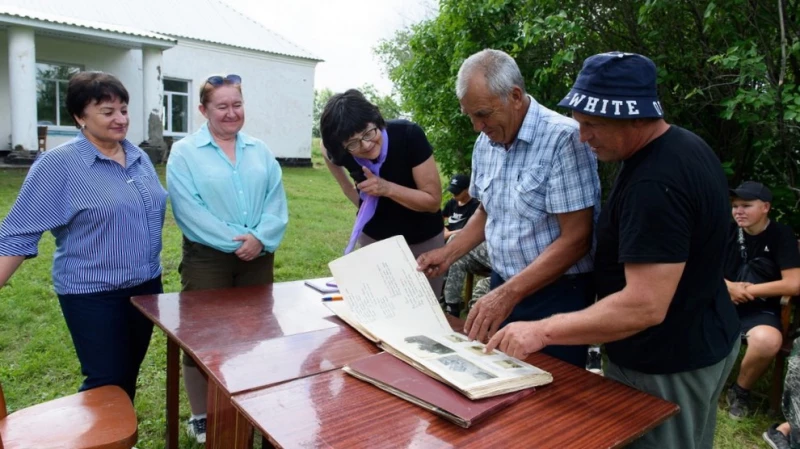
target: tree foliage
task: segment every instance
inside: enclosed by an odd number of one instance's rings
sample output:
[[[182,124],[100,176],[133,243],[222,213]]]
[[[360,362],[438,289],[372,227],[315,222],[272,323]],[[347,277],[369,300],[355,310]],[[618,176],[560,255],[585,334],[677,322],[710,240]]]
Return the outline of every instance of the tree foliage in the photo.
[[[312,137],[321,138],[320,131],[320,123],[319,123],[321,115],[327,102],[335,93],[329,88],[324,88],[320,90],[315,89],[314,94],[313,116],[312,129]]]
[[[798,19],[799,0],[440,0],[439,15],[396,34],[393,39],[382,42],[376,49],[402,99],[402,106],[426,131],[435,148],[437,159],[447,173],[468,170],[475,134],[468,119],[462,115],[454,92],[455,78],[461,63],[468,55],[485,48],[502,49],[514,57],[522,70],[528,92],[541,103],[552,108],[568,91],[587,56],[615,49],[648,55],[658,66],[659,93],[668,121],[696,132],[708,142],[723,162],[732,185],[747,179],[757,179],[772,187],[779,215],[800,230],[798,207],[798,139],[800,132],[800,61],[800,26]],[[611,169],[604,163],[600,173],[607,191]]]

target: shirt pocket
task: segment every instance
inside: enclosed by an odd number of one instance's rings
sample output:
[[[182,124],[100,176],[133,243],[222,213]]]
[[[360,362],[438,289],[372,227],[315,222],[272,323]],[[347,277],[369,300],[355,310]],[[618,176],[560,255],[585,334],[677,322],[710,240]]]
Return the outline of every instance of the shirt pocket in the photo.
[[[513,207],[516,213],[522,217],[533,219],[537,218],[547,213],[546,208],[546,196],[547,182],[543,167],[534,165],[531,169],[521,173],[518,179],[518,183],[515,187],[515,192],[516,196],[513,202]]]

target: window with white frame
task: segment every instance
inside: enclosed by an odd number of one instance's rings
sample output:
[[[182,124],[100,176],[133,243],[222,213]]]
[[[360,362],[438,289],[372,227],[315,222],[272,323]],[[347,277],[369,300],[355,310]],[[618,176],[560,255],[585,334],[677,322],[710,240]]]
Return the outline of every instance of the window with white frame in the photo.
[[[66,111],[66,94],[68,82],[71,76],[81,71],[81,67],[73,65],[46,63],[38,62],[36,66],[37,98],[37,120],[39,125],[58,126],[75,126],[74,118]]]
[[[164,79],[163,83],[164,91],[163,101],[162,118],[165,134],[187,134],[189,126],[189,82],[180,80],[168,79]]]

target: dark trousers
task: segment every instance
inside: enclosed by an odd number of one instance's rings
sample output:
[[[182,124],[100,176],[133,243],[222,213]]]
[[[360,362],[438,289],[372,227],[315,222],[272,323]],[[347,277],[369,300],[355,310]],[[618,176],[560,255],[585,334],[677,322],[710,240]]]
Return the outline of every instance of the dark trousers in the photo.
[[[233,253],[226,253],[207,246],[189,240],[184,237],[182,259],[179,266],[179,272],[181,276],[182,290],[187,291],[263,285],[271,284],[274,280],[274,253],[267,253],[250,261],[244,261],[240,259]],[[193,367],[197,365],[191,357],[184,353],[182,359],[184,365]]]
[[[57,295],[81,366],[81,372],[86,377],[79,390],[83,391],[106,385],[116,385],[124,389],[133,402],[135,396],[137,379],[140,367],[148,349],[152,333],[153,323],[136,309],[129,300],[133,296],[163,293],[161,276],[134,287],[100,293],[84,294]]]
[[[591,272],[574,275],[563,275],[555,281],[529,296],[516,305],[509,317],[502,323],[501,328],[509,323],[517,321],[531,321],[543,319],[559,313],[573,312],[584,309],[593,303],[595,296]],[[547,346],[542,352],[564,361],[583,368],[586,363],[588,346],[581,345],[579,346]],[[497,273],[492,272],[490,288],[493,289],[501,285],[505,282]]]
[[[181,276],[182,290],[187,291],[273,284],[274,260],[274,253],[267,253],[248,262],[241,260],[233,253],[226,253],[184,238],[182,259],[179,266],[179,272]]]

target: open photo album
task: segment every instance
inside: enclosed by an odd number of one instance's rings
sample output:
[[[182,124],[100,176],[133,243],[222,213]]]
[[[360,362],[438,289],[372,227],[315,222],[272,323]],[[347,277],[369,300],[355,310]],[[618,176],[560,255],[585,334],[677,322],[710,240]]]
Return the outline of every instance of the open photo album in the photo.
[[[326,304],[338,317],[371,340],[377,342],[384,350],[429,376],[449,385],[471,399],[487,398],[553,382],[551,374],[499,351],[485,352],[484,345],[452,330],[425,276],[416,270],[416,261],[402,235],[374,243],[333,261],[329,265],[344,300]]]

